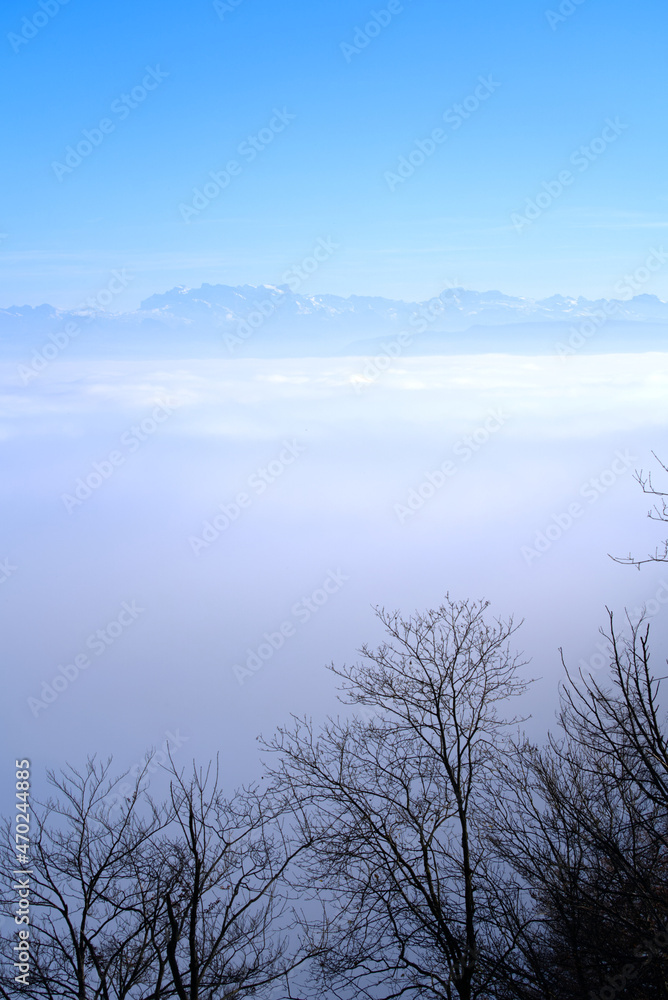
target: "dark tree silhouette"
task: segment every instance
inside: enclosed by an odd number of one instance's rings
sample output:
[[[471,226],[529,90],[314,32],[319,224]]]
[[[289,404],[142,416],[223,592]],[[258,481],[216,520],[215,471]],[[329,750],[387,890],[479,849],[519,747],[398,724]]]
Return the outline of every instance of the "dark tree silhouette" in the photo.
[[[12,964],[13,934],[2,942],[3,969],[0,985],[4,998],[22,996],[54,998],[123,1000],[127,997],[148,997],[155,994],[152,941],[145,923],[143,894],[136,875],[143,867],[153,839],[166,824],[167,816],[139,791],[145,772],[139,774],[122,810],[114,809],[114,790],[125,775],[115,780],[110,777],[111,760],[101,764],[92,757],[81,771],[68,767],[60,774],[47,772],[53,793],[44,804],[34,803],[31,809],[30,950],[30,986],[16,984]],[[11,827],[8,823],[0,860],[5,887],[2,898],[5,911],[13,914],[12,870],[16,868]]]
[[[320,965],[320,985],[335,995],[381,997],[483,998],[487,996],[500,957],[511,944],[502,937],[491,905],[494,895],[480,835],[489,803],[485,799],[506,751],[505,732],[515,722],[498,711],[499,704],[522,692],[527,685],[517,674],[521,663],[508,644],[516,629],[512,621],[488,620],[487,604],[446,599],[443,606],[408,618],[376,610],[389,638],[379,649],[362,648],[363,664],[333,670],[342,680],[343,701],[375,715],[366,719],[331,720],[317,733],[308,721],[297,721],[293,730],[283,729],[267,746],[279,757],[273,772],[308,818],[313,843],[303,867],[302,887],[315,886],[329,918],[329,946]]]
[[[292,840],[284,822],[285,806],[270,790],[243,789],[230,798],[223,797],[214,764],[203,772],[194,766],[189,779],[175,770],[172,761],[164,769],[171,782],[167,801],[158,807],[140,789],[145,773],[137,775],[133,791],[117,809],[114,791],[123,777],[110,779],[111,760],[101,765],[92,757],[81,772],[69,767],[60,775],[48,774],[54,793],[45,804],[36,803],[32,818],[31,939],[30,985],[17,985],[12,964],[13,935],[3,942],[0,991],[6,1000],[29,996],[35,1000],[217,1000],[228,997],[252,997],[290,995],[289,973],[312,956],[299,937],[297,916],[289,899],[288,867],[307,844]],[[15,903],[11,887],[16,863],[9,825],[1,862],[5,885],[2,901],[5,912],[12,914]]]
[[[645,474],[642,469],[635,473],[635,479],[640,485],[644,493],[658,499],[647,515],[650,519],[666,523],[668,519],[668,491],[659,489],[654,486],[651,472]],[[654,562],[668,562],[668,537],[663,543],[663,547],[657,546],[654,552],[640,559],[630,554],[625,557],[611,557],[615,561],[623,564],[636,566],[639,570],[642,565]],[[668,474],[668,466],[659,459],[655,452],[651,452],[664,473]]]
[[[502,919],[517,930],[517,949],[507,959],[506,982],[498,996],[523,1000],[574,1000],[588,995],[646,1000],[668,996],[668,869],[668,745],[665,725],[659,705],[660,681],[650,670],[648,627],[630,622],[629,638],[619,639],[610,614],[611,679],[609,687],[590,676],[568,677],[562,692],[559,737],[552,736],[543,750],[525,741],[517,745],[515,758],[503,776],[504,791],[491,823],[490,844],[515,874],[516,895],[507,893]]]
[[[110,761],[49,773],[52,795],[31,814],[31,982],[22,986],[14,979],[13,934],[0,944],[0,996],[8,1000],[224,1000],[231,997],[276,1000],[293,997],[293,981],[309,982],[310,997],[436,1000],[666,1000],[668,996],[668,734],[660,682],[650,662],[649,625],[629,618],[626,633],[618,635],[611,612],[605,634],[610,647],[610,673],[593,676],[567,670],[560,697],[559,727],[542,748],[513,733],[508,701],[526,691],[521,658],[513,650],[514,622],[489,617],[487,602],[451,601],[448,596],[440,607],[408,617],[376,609],[388,637],[378,648],[363,647],[361,663],[332,669],[349,713],[320,727],[299,718],[264,745],[271,763],[263,782],[224,796],[216,763],[177,772],[171,758],[163,769],[170,792],[158,805],[142,789],[143,771],[119,807]],[[0,851],[4,912],[13,917],[15,853],[11,823]]]
[[[222,997],[276,994],[272,988],[282,980],[289,995],[288,974],[311,957],[314,949],[299,939],[299,921],[289,899],[286,876],[295,858],[310,845],[308,840],[295,842],[285,826],[285,805],[269,791],[243,790],[230,799],[220,794],[218,771],[211,766],[205,771],[195,769],[187,779],[176,773],[171,784],[172,824],[158,854],[158,872],[170,872],[162,879],[173,886],[165,894],[166,923],[162,954],[167,959],[175,994],[181,1000],[215,1000]]]

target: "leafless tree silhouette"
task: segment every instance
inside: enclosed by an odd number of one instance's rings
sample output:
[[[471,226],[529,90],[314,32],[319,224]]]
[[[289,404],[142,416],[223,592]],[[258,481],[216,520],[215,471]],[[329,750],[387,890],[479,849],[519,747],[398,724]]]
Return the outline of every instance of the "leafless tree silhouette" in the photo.
[[[243,789],[227,799],[222,795],[216,764],[185,777],[170,761],[165,770],[170,782],[168,801],[157,807],[140,789],[145,772],[136,777],[133,791],[117,809],[114,790],[125,775],[110,779],[111,760],[101,764],[92,757],[81,772],[69,767],[60,775],[49,773],[53,793],[45,804],[35,803],[31,865],[31,973],[28,987],[16,983],[12,952],[15,939],[10,935],[3,943],[0,990],[5,1000],[28,996],[38,1000],[220,1000],[227,997],[252,997],[290,995],[289,973],[310,958],[313,949],[300,940],[298,916],[291,903],[286,875],[292,860],[309,845],[292,840],[284,822],[285,808],[271,790]],[[5,889],[1,900],[6,913],[13,913],[12,872],[16,865],[9,825],[1,861]]]
[[[303,867],[302,888],[313,887],[329,913],[329,946],[319,966],[321,987],[338,996],[463,998],[486,997],[500,956],[510,944],[500,936],[487,885],[490,875],[481,837],[491,790],[505,749],[506,729],[517,722],[497,711],[500,704],[526,689],[518,673],[521,661],[508,644],[517,628],[512,621],[488,620],[487,603],[449,600],[438,608],[406,618],[376,609],[389,637],[378,649],[362,648],[363,663],[333,670],[342,680],[342,700],[374,717],[331,720],[319,732],[303,719],[266,744],[278,758],[272,771],[308,817],[312,844]]]
[[[650,519],[668,523],[668,491],[657,489],[654,485],[651,472],[645,474],[643,470],[635,472],[635,479],[640,485],[644,493],[658,499],[647,515]],[[668,562],[668,537],[663,543],[663,547],[657,546],[654,552],[640,559],[630,554],[625,557],[610,557],[615,561],[625,565],[635,565],[639,570],[642,565],[654,562]],[[652,452],[653,456],[663,471],[668,474],[668,466],[659,459],[656,453]]]
[[[498,915],[517,931],[517,949],[507,957],[506,981],[498,996],[525,1000],[573,1000],[590,995],[645,1000],[668,997],[668,853],[668,747],[665,724],[659,705],[660,681],[650,670],[648,626],[631,623],[627,639],[618,636],[610,613],[611,684],[590,676],[568,674],[563,690],[559,732],[542,750],[526,741],[519,742],[502,781],[503,790],[491,823],[490,842],[514,873],[516,893],[507,893]]]

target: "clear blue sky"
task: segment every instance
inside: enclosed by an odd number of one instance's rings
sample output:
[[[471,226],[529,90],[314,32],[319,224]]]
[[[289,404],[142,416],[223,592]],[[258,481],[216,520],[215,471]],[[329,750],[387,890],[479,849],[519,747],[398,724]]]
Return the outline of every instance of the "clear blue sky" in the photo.
[[[561,4],[573,12],[551,26],[545,12],[560,7],[545,0],[471,0],[467,3],[407,0],[387,18],[388,0],[313,1],[235,0],[235,5],[201,0],[116,0],[114,4],[51,0],[4,0],[0,39],[4,126],[0,255],[4,266],[0,305],[47,302],[68,307],[107,283],[112,269],[127,268],[135,276],[113,307],[133,308],[144,296],[178,285],[280,283],[282,273],[308,255],[320,237],[341,245],[304,285],[306,291],[427,298],[449,284],[538,296],[561,294],[611,295],[618,279],[668,239],[666,167],[665,3],[597,0]],[[532,224],[518,232],[510,219],[566,168],[573,179]],[[231,159],[241,168],[226,188],[185,223],[181,206]],[[411,176],[391,187],[386,174],[440,126],[447,137]],[[53,167],[106,117],[113,127],[70,174]],[[480,77],[493,79],[494,91],[457,129],[443,113],[475,92]],[[275,122],[274,108],[296,116],[251,160],[239,145]],[[145,78],[148,66],[168,75],[132,107],[121,103]],[[343,49],[370,20],[372,9],[385,24],[358,52]],[[668,299],[668,264],[645,288]],[[570,160],[580,146],[593,143],[595,152],[586,171]],[[600,141],[607,118],[626,127]]]

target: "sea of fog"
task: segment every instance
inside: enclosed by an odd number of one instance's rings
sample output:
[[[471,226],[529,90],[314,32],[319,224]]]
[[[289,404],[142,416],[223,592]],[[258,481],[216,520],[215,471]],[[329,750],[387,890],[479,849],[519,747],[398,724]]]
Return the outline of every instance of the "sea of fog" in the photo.
[[[360,644],[383,638],[372,605],[409,612],[437,605],[444,597],[489,599],[492,613],[524,620],[515,642],[531,661],[524,672],[538,679],[523,703],[530,733],[539,736],[554,723],[562,646],[568,663],[600,667],[597,643],[608,605],[619,616],[646,603],[652,619],[658,675],[665,659],[668,565],[649,565],[640,572],[614,562],[608,555],[646,554],[668,533],[646,517],[650,502],[634,479],[634,469],[659,470],[651,451],[668,460],[668,353],[558,357],[487,355],[398,359],[384,372],[367,365],[364,358],[140,362],[55,362],[24,386],[13,364],[0,368],[3,527],[0,570],[5,700],[2,775],[8,785],[15,756],[32,758],[34,771],[83,761],[88,753],[113,754],[120,770],[172,737],[177,761],[206,760],[219,751],[225,781],[232,785],[258,774],[258,733],[267,736],[294,713],[319,717],[338,710],[335,681],[325,664],[355,661]]]

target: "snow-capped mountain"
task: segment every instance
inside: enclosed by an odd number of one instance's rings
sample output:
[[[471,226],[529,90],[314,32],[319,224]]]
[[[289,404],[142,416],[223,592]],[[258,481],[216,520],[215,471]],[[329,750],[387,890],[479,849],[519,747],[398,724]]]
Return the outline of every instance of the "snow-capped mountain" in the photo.
[[[508,352],[549,353],[579,337],[578,350],[663,350],[668,342],[668,303],[648,293],[614,300],[575,298],[556,295],[540,300],[510,296],[497,291],[479,292],[451,287],[429,301],[411,302],[368,296],[304,295],[285,286],[236,286],[204,284],[199,288],[177,287],[144,300],[138,310],[122,313],[59,310],[47,305],[12,307],[0,311],[0,343],[6,358],[40,348],[40,344],[60,338],[68,328],[73,353],[103,356],[189,357],[346,355],[375,353],[383,339],[403,332],[409,335],[402,353],[411,354],[494,351]]]
[[[497,291],[478,292],[459,288],[447,289],[433,299],[421,303],[355,295],[345,298],[333,295],[301,295],[293,292],[286,286],[232,286],[206,284],[197,289],[178,287],[163,294],[154,295],[142,302],[140,313],[172,319],[211,320],[222,323],[234,323],[248,318],[249,314],[263,304],[278,317],[309,317],[326,322],[340,320],[351,322],[392,324],[407,322],[414,314],[427,315],[436,306],[438,312],[433,329],[462,331],[476,324],[493,325],[525,322],[570,321],[594,314],[608,303],[614,304],[618,319],[641,322],[668,321],[668,303],[646,293],[624,300],[592,300],[555,295],[543,300],[509,296]]]

